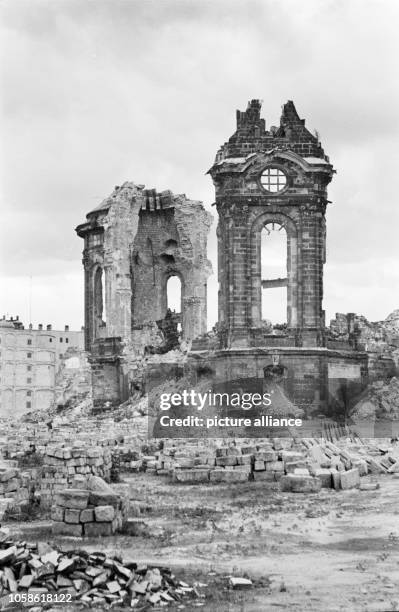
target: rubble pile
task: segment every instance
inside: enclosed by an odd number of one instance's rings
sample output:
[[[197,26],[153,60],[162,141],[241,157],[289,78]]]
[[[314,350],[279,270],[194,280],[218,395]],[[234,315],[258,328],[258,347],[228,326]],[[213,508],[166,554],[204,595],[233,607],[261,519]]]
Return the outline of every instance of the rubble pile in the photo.
[[[35,480],[30,472],[23,472],[17,466],[17,462],[13,461],[1,460],[0,463],[0,521],[7,513],[20,514],[22,508],[29,503],[33,496],[34,492],[34,486]]]
[[[380,381],[376,381],[368,386],[364,395],[354,407],[351,414],[352,420],[359,421],[365,419],[385,419],[395,421],[399,421],[399,378],[393,377],[388,382]]]
[[[334,341],[345,342],[352,346],[356,345],[368,353],[368,370],[370,381],[397,375],[399,371],[399,310],[394,310],[384,321],[370,322],[364,316],[351,313],[345,314],[337,313],[335,319],[331,320],[328,330],[328,339]]]
[[[105,606],[125,605],[133,609],[146,609],[153,606],[180,603],[186,599],[200,597],[197,589],[176,578],[168,568],[139,564],[130,560],[123,560],[119,555],[111,555],[101,552],[89,553],[83,550],[73,550],[66,553],[46,544],[34,544],[12,540],[5,531],[0,531],[0,575],[1,581],[0,596],[0,609],[6,608],[12,601],[21,603],[21,607],[48,602],[57,603],[79,602],[95,609]]]
[[[87,479],[80,475],[76,477],[73,483],[74,488],[65,489],[57,494],[51,512],[51,519],[53,520],[52,531],[54,535],[68,535],[78,537],[86,536],[88,537],[109,536],[121,531],[128,517],[129,507],[129,500],[116,493],[105,481],[98,477],[92,475]]]

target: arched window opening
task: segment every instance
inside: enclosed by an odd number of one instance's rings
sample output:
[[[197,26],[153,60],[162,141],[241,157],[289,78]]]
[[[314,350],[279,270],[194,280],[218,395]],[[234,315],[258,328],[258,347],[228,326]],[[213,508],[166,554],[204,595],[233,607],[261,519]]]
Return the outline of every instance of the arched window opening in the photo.
[[[270,321],[274,324],[287,324],[287,237],[285,229],[283,225],[276,223],[267,223],[261,233],[261,276],[262,298],[262,320],[266,320]]]
[[[94,283],[94,309],[95,321],[96,337],[100,337],[100,328],[104,327],[106,321],[105,298],[105,286],[103,270],[100,266],[95,272]]]
[[[181,313],[182,307],[182,296],[181,281],[178,276],[172,276],[168,278],[166,290],[167,292],[167,308],[176,313]]]

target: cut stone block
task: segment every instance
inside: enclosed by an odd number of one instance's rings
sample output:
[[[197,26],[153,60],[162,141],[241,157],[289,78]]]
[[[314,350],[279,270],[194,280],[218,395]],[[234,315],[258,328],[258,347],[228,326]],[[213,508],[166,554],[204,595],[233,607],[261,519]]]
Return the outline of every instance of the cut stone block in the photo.
[[[265,471],[254,472],[253,475],[254,481],[258,481],[261,480],[271,482],[275,482],[274,473],[269,471],[263,470]]]
[[[333,487],[335,490],[339,490],[341,487],[341,471],[335,470],[331,470],[331,475],[332,479]]]
[[[281,461],[274,461],[270,462],[267,462],[265,463],[267,472],[268,471],[281,472],[284,472],[284,463]]]
[[[248,480],[248,473],[244,471],[238,470],[230,470],[216,469],[210,471],[210,482],[243,482]]]
[[[113,532],[111,522],[97,522],[93,523],[86,523],[80,526],[84,528],[84,535],[87,537],[110,536]]]
[[[85,490],[75,489],[65,489],[57,494],[56,499],[56,505],[67,508],[85,509],[87,507],[89,498],[89,491]]]
[[[235,455],[227,455],[229,456],[221,457],[217,457],[216,460],[216,465],[221,467],[228,466],[232,466],[237,465],[238,461],[237,460],[237,456]]]
[[[81,511],[82,510],[66,508],[68,509],[65,509],[64,521],[67,523],[71,523],[75,524],[79,523],[80,515]]]
[[[195,468],[190,470],[174,470],[173,475],[173,481],[178,482],[209,482],[209,469]]]
[[[264,450],[262,451],[258,451],[255,455],[255,460],[260,460],[272,462],[270,461],[277,461],[277,453],[274,451],[270,451]]]
[[[89,508],[80,511],[80,517],[79,519],[81,523],[94,522],[94,510]]]
[[[252,455],[248,454],[245,454],[237,457],[238,463],[240,465],[251,465],[252,461]]]
[[[51,510],[51,520],[59,522],[64,521],[64,516],[65,508],[58,506],[53,506]]]
[[[68,524],[64,522],[53,522],[52,527],[52,531],[53,535],[67,535],[77,537],[82,537],[82,524]]]
[[[315,471],[315,476],[320,479],[322,484],[322,488],[331,488],[332,486],[332,479],[331,472],[329,469],[321,468],[320,468]]]
[[[354,468],[344,472],[340,472],[341,480],[341,488],[344,490],[359,487],[360,483],[360,476],[358,468]]]
[[[317,478],[310,476],[293,474],[289,474],[281,477],[280,482],[280,487],[282,491],[289,491],[297,493],[315,493],[320,491],[321,487],[321,480]]]
[[[113,520],[115,516],[115,509],[113,506],[109,505],[105,505],[103,506],[97,506],[94,510],[95,520],[98,522],[108,522]]]
[[[89,504],[94,506],[107,505],[111,505],[117,508],[119,504],[120,500],[119,496],[114,492],[110,493],[93,491],[95,492],[90,492],[89,497]]]

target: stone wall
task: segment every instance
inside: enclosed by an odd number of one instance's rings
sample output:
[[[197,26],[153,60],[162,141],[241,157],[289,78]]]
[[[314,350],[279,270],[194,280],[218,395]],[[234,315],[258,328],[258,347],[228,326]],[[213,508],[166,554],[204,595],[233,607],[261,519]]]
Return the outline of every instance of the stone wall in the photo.
[[[121,497],[100,478],[87,477],[74,478],[73,484],[75,488],[61,490],[55,497],[55,502],[51,510],[52,526],[53,535],[69,535],[77,537],[95,537],[112,535],[121,530],[128,517],[129,500]]]
[[[42,469],[42,473],[40,485],[40,497],[42,510],[51,507],[56,494],[69,486],[78,474],[85,476],[90,474],[100,476],[109,482],[112,463],[110,449],[106,447],[93,446],[88,448],[78,447],[65,447],[47,448]]]

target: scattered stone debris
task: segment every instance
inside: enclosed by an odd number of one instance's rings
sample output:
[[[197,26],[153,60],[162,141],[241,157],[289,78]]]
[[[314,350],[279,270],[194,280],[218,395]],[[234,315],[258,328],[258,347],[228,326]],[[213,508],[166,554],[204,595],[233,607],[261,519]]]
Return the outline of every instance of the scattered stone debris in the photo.
[[[168,567],[159,567],[122,559],[119,555],[108,555],[103,552],[89,553],[83,550],[74,550],[64,553],[53,546],[15,541],[4,531],[0,529],[0,610],[7,609],[12,598],[15,603],[24,601],[23,596],[31,597],[28,601],[39,603],[57,602],[66,603],[74,600],[96,610],[103,606],[107,608],[121,605],[140,610],[155,606],[174,604],[190,599],[201,598],[197,588],[179,580]]]
[[[362,420],[379,419],[385,419],[391,421],[399,421],[399,377],[393,377],[388,381],[376,381],[370,384],[362,395],[361,399],[357,402],[352,411],[351,415],[354,420],[358,422]]]

